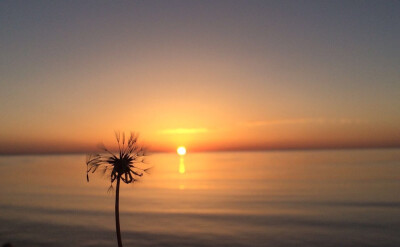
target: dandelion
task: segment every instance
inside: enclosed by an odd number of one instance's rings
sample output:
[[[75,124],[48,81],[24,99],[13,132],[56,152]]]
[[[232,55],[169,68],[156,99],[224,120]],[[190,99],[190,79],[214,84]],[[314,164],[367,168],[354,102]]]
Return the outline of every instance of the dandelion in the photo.
[[[120,230],[119,213],[119,196],[120,180],[127,184],[137,181],[139,177],[142,177],[144,173],[147,173],[149,168],[145,169],[139,166],[144,163],[144,158],[147,154],[146,150],[138,144],[138,136],[132,133],[127,141],[125,138],[125,134],[117,132],[115,134],[118,146],[118,153],[115,154],[108,149],[103,145],[100,147],[104,153],[89,154],[86,159],[87,171],[87,180],[89,183],[89,174],[97,171],[98,170],[110,177],[111,184],[108,191],[112,191],[114,182],[116,182],[115,212],[116,230],[118,243],[118,247],[122,247],[122,243]]]

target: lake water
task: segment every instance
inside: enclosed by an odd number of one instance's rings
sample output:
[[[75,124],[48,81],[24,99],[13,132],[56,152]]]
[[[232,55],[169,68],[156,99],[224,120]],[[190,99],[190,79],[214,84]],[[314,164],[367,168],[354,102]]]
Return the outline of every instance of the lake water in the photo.
[[[120,203],[122,239],[125,246],[269,246],[273,247],[286,246],[400,246],[400,149],[384,150],[257,152],[188,153],[182,160],[177,154],[154,154],[148,158],[154,168],[151,174],[132,185],[122,185]],[[114,214],[114,193],[107,193],[109,181],[100,175],[92,175],[89,184],[86,180],[85,155],[43,156],[0,156],[0,243],[11,242],[15,247],[34,246],[116,246]]]

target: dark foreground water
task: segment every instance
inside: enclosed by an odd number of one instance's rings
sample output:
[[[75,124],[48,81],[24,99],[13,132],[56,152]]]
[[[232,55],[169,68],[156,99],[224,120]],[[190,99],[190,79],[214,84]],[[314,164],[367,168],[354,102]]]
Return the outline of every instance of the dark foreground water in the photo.
[[[121,227],[124,246],[280,246],[400,246],[400,150],[365,150],[356,151],[205,153],[189,154],[182,159],[174,154],[153,154],[149,160],[154,167],[151,175],[143,178],[141,182],[131,185],[124,185],[121,189]],[[0,243],[11,242],[15,247],[34,246],[116,246],[114,215],[114,194],[106,193],[110,182],[100,176],[92,176],[90,183],[86,183],[85,156],[18,156],[0,157]]]

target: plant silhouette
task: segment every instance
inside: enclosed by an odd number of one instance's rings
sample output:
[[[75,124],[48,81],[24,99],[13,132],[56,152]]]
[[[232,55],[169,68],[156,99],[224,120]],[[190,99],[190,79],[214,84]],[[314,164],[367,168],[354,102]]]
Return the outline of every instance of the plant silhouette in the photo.
[[[119,216],[119,198],[120,180],[127,184],[134,182],[146,172],[147,172],[149,168],[145,169],[137,165],[144,164],[144,158],[147,154],[146,150],[138,144],[138,136],[132,133],[127,141],[125,138],[125,133],[120,134],[118,131],[115,134],[118,146],[118,153],[115,154],[108,149],[102,144],[100,148],[102,149],[103,153],[88,154],[86,159],[87,171],[87,180],[89,183],[89,173],[93,173],[99,170],[108,177],[109,176],[111,184],[109,188],[109,191],[113,189],[113,184],[116,180],[115,209],[116,232],[119,247],[122,247]]]

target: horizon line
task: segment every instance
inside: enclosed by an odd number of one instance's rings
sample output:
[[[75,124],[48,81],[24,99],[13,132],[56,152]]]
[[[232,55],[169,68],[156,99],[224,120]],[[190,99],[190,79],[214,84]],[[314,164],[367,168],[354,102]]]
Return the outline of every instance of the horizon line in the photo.
[[[243,152],[279,152],[302,151],[325,151],[356,150],[391,149],[400,149],[400,145],[396,145],[390,146],[365,146],[343,147],[298,147],[276,148],[233,148],[221,149],[199,150],[195,150],[187,153],[204,153]],[[63,152],[53,151],[45,151],[43,152],[0,152],[0,156],[18,156],[41,155],[83,155],[91,153],[100,153],[102,152],[84,151],[67,151]],[[148,152],[151,154],[170,153],[176,153],[176,150],[156,150]]]

